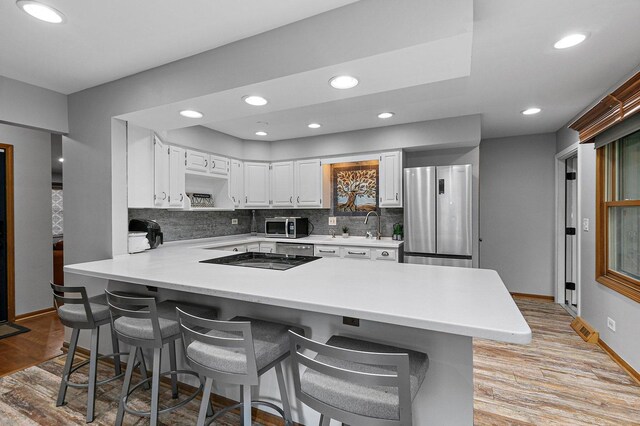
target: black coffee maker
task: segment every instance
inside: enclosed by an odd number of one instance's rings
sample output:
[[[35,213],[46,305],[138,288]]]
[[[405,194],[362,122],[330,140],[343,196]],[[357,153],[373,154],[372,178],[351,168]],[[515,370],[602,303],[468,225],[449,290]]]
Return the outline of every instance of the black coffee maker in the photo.
[[[144,219],[132,219],[129,223],[129,232],[145,232],[148,234],[146,236],[149,242],[150,248],[152,249],[157,247],[161,244],[163,244],[163,234],[161,231],[160,225],[156,222],[152,220]]]

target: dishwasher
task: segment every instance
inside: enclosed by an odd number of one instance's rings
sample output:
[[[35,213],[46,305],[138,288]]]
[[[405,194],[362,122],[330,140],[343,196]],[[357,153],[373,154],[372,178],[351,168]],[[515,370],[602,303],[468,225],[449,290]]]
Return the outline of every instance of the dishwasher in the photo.
[[[278,242],[276,245],[276,253],[281,254],[291,255],[295,255],[314,256],[314,244],[294,243],[282,243]]]

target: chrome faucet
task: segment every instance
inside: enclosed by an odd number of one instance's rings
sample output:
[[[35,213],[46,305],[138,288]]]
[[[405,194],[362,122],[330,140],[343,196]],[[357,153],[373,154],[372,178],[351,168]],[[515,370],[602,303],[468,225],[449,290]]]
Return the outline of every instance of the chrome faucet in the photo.
[[[331,233],[332,238],[335,238],[335,230],[333,229],[332,228]]]
[[[372,210],[373,211],[368,212],[363,223],[366,224],[368,223],[368,218],[372,213],[376,215],[377,219],[378,219],[377,224],[376,239],[379,240],[381,239],[381,225],[380,216],[376,211]]]

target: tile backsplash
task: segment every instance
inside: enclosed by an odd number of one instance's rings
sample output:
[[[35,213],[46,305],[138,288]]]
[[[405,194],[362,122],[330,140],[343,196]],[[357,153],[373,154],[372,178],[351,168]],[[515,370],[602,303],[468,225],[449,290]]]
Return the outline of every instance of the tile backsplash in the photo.
[[[251,210],[219,211],[178,211],[158,209],[128,209],[128,219],[139,218],[156,220],[161,227],[165,241],[172,241],[250,233]],[[377,224],[377,219],[372,214],[368,224],[364,224],[364,217],[337,216],[337,226],[328,226],[328,219],[332,214],[330,209],[265,209],[255,211],[259,234],[264,232],[264,219],[268,217],[283,216],[292,216],[307,217],[313,225],[313,235],[327,235],[334,229],[337,235],[342,234],[342,226],[348,226],[350,235],[364,236],[367,231],[375,231]],[[399,208],[392,209],[380,209],[382,236],[391,237],[394,223],[403,223],[403,209]],[[231,225],[232,219],[238,219],[238,225]]]

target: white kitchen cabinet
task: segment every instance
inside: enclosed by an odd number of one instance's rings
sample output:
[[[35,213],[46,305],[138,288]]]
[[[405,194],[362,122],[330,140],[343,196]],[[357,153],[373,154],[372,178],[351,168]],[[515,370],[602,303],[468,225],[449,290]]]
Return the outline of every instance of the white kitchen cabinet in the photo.
[[[249,252],[260,252],[261,250],[261,244],[256,242],[257,243],[250,243],[246,245],[246,251]]]
[[[259,245],[259,251],[263,253],[276,253],[276,243],[274,242],[260,242]]]
[[[231,158],[229,168],[229,183],[228,187],[229,191],[229,197],[232,201],[234,207],[240,207],[242,204],[242,200],[244,196],[244,188],[243,183],[244,179],[243,172],[244,171],[243,162]]]
[[[379,161],[379,207],[402,207],[402,153],[399,151],[381,153]]]
[[[294,207],[294,164],[291,160],[286,162],[271,163],[271,196],[272,206],[277,207]]]
[[[371,260],[371,249],[367,247],[358,247],[346,246],[341,248],[341,257],[346,258],[354,259]]]
[[[129,123],[127,126],[127,184],[128,208],[154,208],[154,133],[148,129],[142,128]]]
[[[316,244],[314,247],[314,256],[321,257],[340,257],[341,253],[340,252],[340,246],[318,245]]]
[[[164,144],[158,137],[154,135],[154,207],[169,207],[169,188],[170,184],[169,175],[169,146]]]
[[[224,176],[228,176],[229,172],[229,160],[228,158],[215,155],[210,155],[209,160],[209,173],[219,176],[223,177]]]
[[[184,152],[186,153],[186,162],[185,167],[187,171],[192,171],[204,173],[207,173],[209,169],[209,160],[210,154],[204,152],[193,150],[188,149]]]
[[[371,256],[372,260],[390,261],[397,262],[398,258],[397,254],[397,250],[395,249],[381,248],[383,249],[374,249]]]
[[[295,207],[322,207],[322,170],[321,161],[316,158],[311,160],[303,160],[295,162]]]
[[[185,150],[182,148],[174,146],[169,146],[169,167],[168,171],[169,181],[169,190],[168,203],[169,207],[184,207],[185,191],[185,163],[184,158]]]
[[[268,208],[270,199],[270,190],[269,167],[269,163],[245,162],[244,165],[244,188],[245,192],[244,207],[257,207]]]

